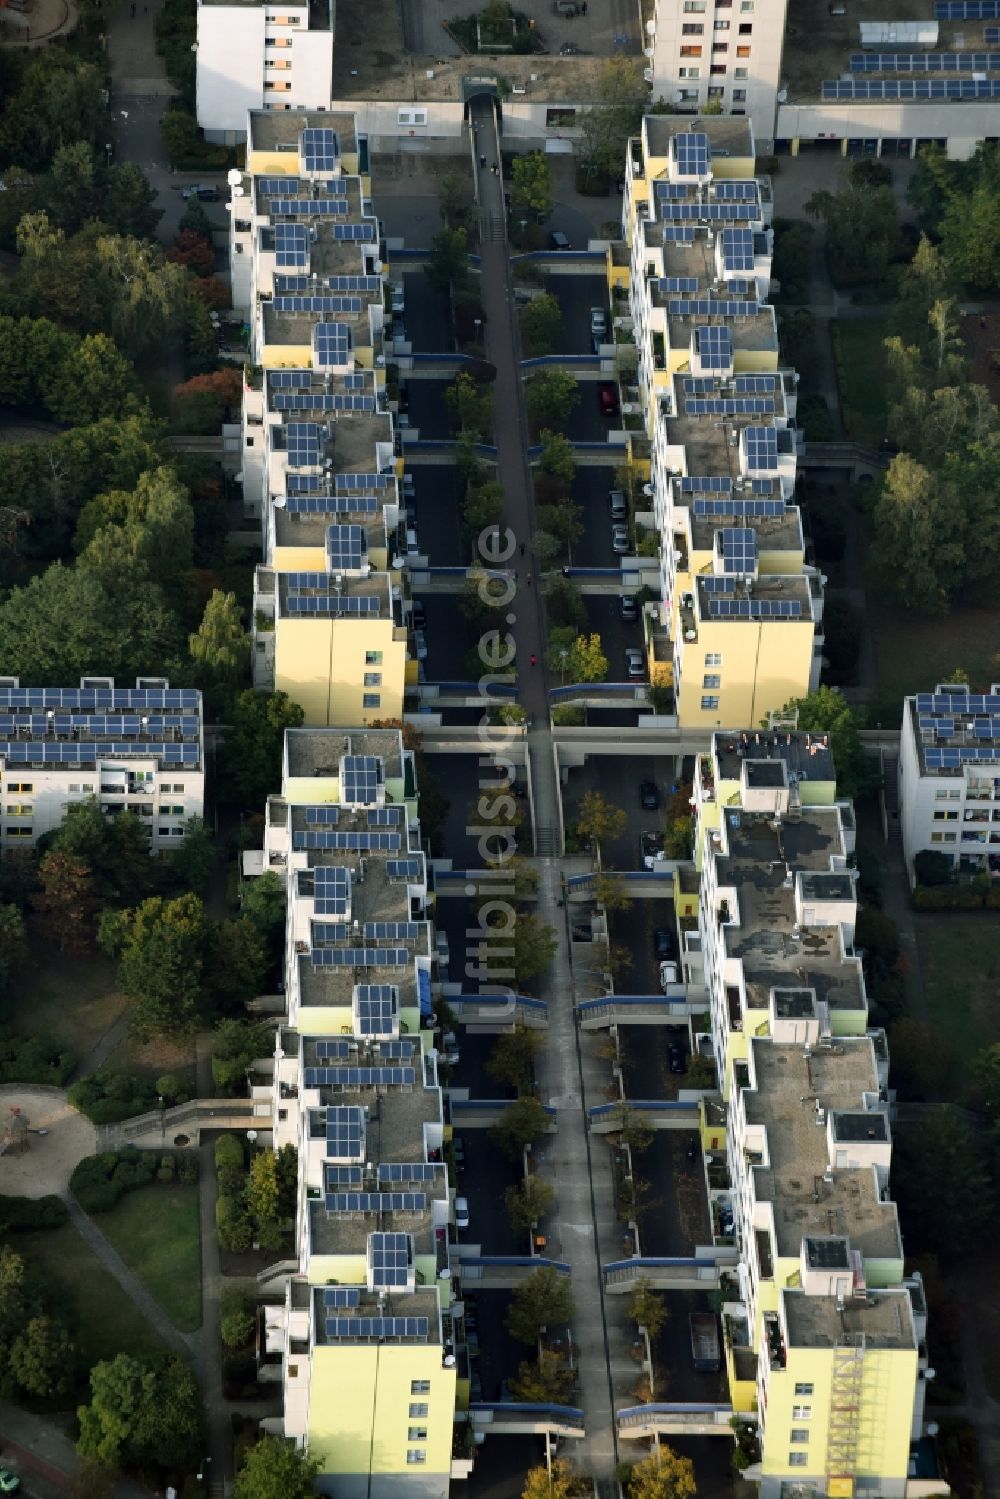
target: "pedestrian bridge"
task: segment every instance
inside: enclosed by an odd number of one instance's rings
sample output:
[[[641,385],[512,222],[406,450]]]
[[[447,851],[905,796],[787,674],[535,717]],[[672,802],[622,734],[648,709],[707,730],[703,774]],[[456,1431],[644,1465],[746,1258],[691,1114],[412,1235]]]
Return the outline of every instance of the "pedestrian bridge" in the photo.
[[[655,1436],[681,1435],[734,1437],[731,1423],[734,1413],[731,1405],[700,1403],[651,1403],[646,1405],[622,1409],[617,1412],[616,1422],[620,1439],[640,1440]]]

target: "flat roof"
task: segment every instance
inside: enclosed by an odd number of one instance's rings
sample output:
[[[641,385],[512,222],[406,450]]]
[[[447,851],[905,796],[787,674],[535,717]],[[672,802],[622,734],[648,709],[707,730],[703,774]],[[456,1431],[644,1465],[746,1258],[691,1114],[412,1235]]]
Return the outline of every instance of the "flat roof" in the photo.
[[[442,1123],[442,1108],[440,1088],[424,1088],[419,1081],[413,1089],[377,1090],[373,1088],[347,1090],[320,1088],[321,1107],[309,1109],[309,1138],[326,1140],[326,1106],[358,1107],[369,1110],[365,1130],[365,1159],[373,1162],[418,1163],[425,1161],[424,1125]]]
[[[803,574],[758,574],[749,587],[741,584],[737,587],[735,579],[729,574],[729,581],[733,583],[732,596],[757,601],[799,603],[799,614],[768,614],[764,622],[798,624],[811,621],[811,596],[808,578]],[[715,575],[699,574],[694,579],[699,608],[698,618],[701,625],[719,624],[720,618],[713,615],[708,607],[709,601],[718,599],[720,594],[706,592],[706,578]],[[753,615],[739,616],[730,615],[725,618],[725,623],[760,624],[760,618]]]
[[[684,448],[686,473],[690,476],[727,476],[734,480],[744,477],[739,444],[730,442],[728,429],[761,426],[761,418],[752,416],[721,419],[717,417],[690,418],[685,416],[666,417],[666,434],[668,445]],[[795,455],[794,434],[789,428],[776,428],[778,455]],[[734,335],[734,348],[740,348],[738,337]]]
[[[340,763],[345,755],[376,756],[383,760],[386,780],[402,779],[404,772],[404,752],[401,745],[401,733],[399,729],[301,727],[286,730],[285,743],[288,775],[294,778],[329,777],[339,778]]]
[[[808,1295],[801,1291],[783,1290],[782,1303],[790,1347],[831,1348],[863,1340],[866,1349],[916,1349],[917,1343],[910,1299],[906,1288],[867,1293],[864,1297],[848,1298],[839,1306],[835,1297]]]
[[[974,779],[979,773],[992,780],[1000,763],[1000,725],[996,708],[1000,694],[995,690],[988,694],[968,694],[966,704],[957,696],[934,693],[910,697],[905,700],[905,713],[919,762],[921,775],[936,778],[963,777],[967,770]],[[937,752],[958,750],[958,754],[946,755]],[[942,706],[947,701],[954,705],[949,708]]]
[[[755,532],[758,551],[787,551],[801,553],[804,547],[800,512],[796,506],[790,504],[779,516],[696,515],[687,504],[692,547],[699,551],[714,551],[716,531],[725,527],[749,528]],[[685,508],[685,503],[699,497],[687,494],[678,497],[675,508]]]
[[[713,756],[720,779],[739,781],[743,759],[781,759],[789,772],[804,780],[835,781],[835,773],[828,735],[796,730],[769,730],[755,729],[740,732],[722,731],[713,734],[712,743]]]
[[[746,785],[751,789],[771,789],[783,787],[786,783],[786,777],[783,766],[779,762],[757,761],[746,761],[745,766]]]
[[[772,1203],[777,1253],[781,1258],[798,1257],[803,1239],[810,1236],[843,1236],[867,1259],[903,1257],[896,1204],[882,1201],[873,1167],[830,1169],[826,1128],[818,1127],[816,1110],[857,1109],[863,1094],[879,1091],[869,1039],[840,1037],[830,1047],[814,1047],[808,1056],[801,1045],[779,1044],[764,1038],[750,1038],[752,1072],[757,1087],[743,1093],[747,1124],[766,1129],[768,1165],[752,1168],[756,1201]]]
[[[800,876],[800,887],[803,898],[808,900],[839,902],[853,902],[855,898],[854,881],[849,874],[830,871],[824,872],[807,871]]]
[[[370,1342],[376,1340],[374,1336],[364,1335],[351,1339],[327,1334],[327,1321],[336,1319],[342,1328],[344,1321],[366,1318],[388,1319],[409,1318],[425,1318],[428,1330],[423,1338],[416,1337],[410,1329],[402,1336],[378,1337],[380,1344],[425,1342],[435,1344],[441,1343],[440,1304],[437,1290],[432,1287],[419,1288],[410,1294],[396,1291],[379,1296],[362,1289],[359,1306],[350,1308],[326,1308],[323,1298],[325,1286],[310,1287],[313,1305],[314,1342],[317,1347],[342,1347],[345,1343]],[[314,1242],[314,1252],[332,1252],[317,1248]],[[394,1219],[390,1231],[397,1229]],[[409,1231],[400,1227],[401,1232]]]
[[[367,575],[339,574],[341,581],[337,585],[334,573],[318,570],[315,576],[323,578],[322,584],[316,589],[306,590],[296,587],[294,581],[298,575],[293,573],[276,573],[279,617],[283,619],[309,620],[332,618],[361,618],[345,610],[343,601],[353,598],[370,597],[378,601],[378,611],[373,617],[382,619],[393,618],[393,603],[390,575],[386,572],[372,570]],[[288,602],[291,597],[300,597],[311,592],[319,599],[319,607],[306,613],[291,609]]]
[[[707,317],[701,313],[674,314],[667,311],[666,320],[668,343],[672,350],[688,350],[694,329],[710,324],[722,324],[731,330],[733,352],[758,352],[777,353],[779,347],[775,312],[771,303],[759,303],[753,314],[736,317]],[[688,425],[708,424],[702,419],[673,418],[671,422]],[[664,296],[661,303],[665,306],[670,297]]]
[[[677,115],[668,116],[648,114],[643,117],[643,130],[650,154],[659,157],[668,155],[670,140],[676,135],[694,132],[708,134],[711,155],[717,157],[753,155],[753,140],[751,128],[747,120],[736,117],[719,116]]]
[[[339,473],[375,473],[380,471],[377,449],[379,444],[390,451],[393,440],[393,419],[389,412],[353,412],[339,415],[331,423],[329,413],[324,414],[324,427],[330,421],[332,435],[323,434],[322,447],[322,458],[333,463],[328,475],[332,488]],[[270,432],[273,450],[279,452],[286,450],[287,438],[283,424],[278,427],[273,427]],[[311,421],[309,413],[293,413],[286,416],[286,422],[293,419]]]
[[[340,326],[350,328],[352,348],[372,348],[376,342],[373,338],[367,306],[359,314],[339,313],[328,314],[303,311],[288,312],[279,310],[272,301],[263,301],[261,305],[264,345],[311,345],[313,329],[319,324],[336,322]],[[309,265],[315,270],[317,245],[312,245]]]
[[[302,131],[307,128],[334,129],[338,134],[341,153],[357,151],[356,117],[352,111],[254,110],[249,113],[249,149],[264,151],[294,151],[297,155]]]

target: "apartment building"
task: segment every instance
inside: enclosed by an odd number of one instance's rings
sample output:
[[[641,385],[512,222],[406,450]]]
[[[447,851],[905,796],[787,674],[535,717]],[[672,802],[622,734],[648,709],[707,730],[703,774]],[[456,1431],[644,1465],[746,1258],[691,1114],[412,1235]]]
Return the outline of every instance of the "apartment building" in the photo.
[[[309,724],[362,723],[402,715],[405,686],[417,682],[419,663],[408,651],[403,571],[407,552],[399,436],[385,381],[386,352],[392,348],[386,325],[383,250],[366,175],[367,147],[349,114],[249,113],[246,175],[233,185],[231,243],[235,298],[250,324],[253,366],[244,385],[242,479],[245,510],[261,522],[264,561],[255,575],[253,660],[255,686],[285,691],[302,706]]]
[[[40,837],[60,826],[69,807],[88,798],[97,798],[103,813],[111,818],[129,810],[149,833],[151,854],[169,851],[184,835],[186,819],[204,814],[204,747],[202,697],[197,689],[171,689],[166,678],[139,677],[134,688],[118,688],[111,677],[83,677],[78,688],[22,687],[16,677],[0,678],[0,788],[3,810],[1,848],[13,850],[34,847]]]
[[[824,737],[784,729],[716,735],[697,769],[695,792],[701,879],[699,920],[714,1047],[728,1113],[726,1156],[730,1188],[721,1194],[739,1246],[738,1291],[724,1306],[728,1369],[735,1408],[756,1409],[763,1448],[758,1477],[764,1499],[794,1492],[904,1496],[912,1444],[923,1432],[926,1310],[919,1278],[906,1278],[897,1211],[889,1195],[891,1136],[887,1101],[888,1059],[884,1033],[870,1029],[863,971],[855,946],[854,821],[849,803],[836,800],[833,760]]]
[[[369,1495],[446,1496],[450,1479],[457,1376],[452,1346],[448,1227],[453,1212],[443,1151],[445,1125],[436,1056],[421,1020],[429,1015],[433,936],[417,816],[413,759],[398,730],[304,729],[287,733],[281,795],[269,798],[263,849],[254,867],[283,873],[287,886],[286,975],[287,1015],[277,1034],[273,1082],[274,1144],[298,1146],[297,1265],[286,1282],[284,1303],[266,1307],[262,1375],[282,1380],[283,1416],[265,1425],[307,1449],[321,1463],[320,1489],[355,1499]]]
[[[822,649],[823,582],[816,570],[806,565],[801,517],[793,499],[801,440],[795,421],[798,377],[781,366],[774,309],[768,304],[772,248],[770,184],[754,176],[753,132],[749,122],[712,117],[682,123],[675,117],[647,116],[628,150],[623,220],[629,267],[629,308],[636,345],[638,393],[647,421],[650,460],[649,507],[660,538],[660,604],[647,640],[652,676],[673,680],[677,716],[684,727],[715,728],[760,721],[819,684]]]
[[[962,683],[937,685],[934,691],[909,697],[904,703],[899,760],[899,803],[904,852],[911,883],[915,880],[914,859],[922,850],[946,854],[957,871],[1000,877],[1000,684],[993,684],[988,694],[973,693]]]
[[[245,140],[247,113],[252,110],[328,109],[332,95],[335,0],[217,0],[199,0],[197,11],[196,114],[208,140],[233,145]]]

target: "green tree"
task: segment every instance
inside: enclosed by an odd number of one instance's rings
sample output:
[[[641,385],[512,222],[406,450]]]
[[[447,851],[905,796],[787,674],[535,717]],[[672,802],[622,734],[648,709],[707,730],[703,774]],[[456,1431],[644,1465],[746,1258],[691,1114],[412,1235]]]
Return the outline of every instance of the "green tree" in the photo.
[[[516,979],[519,984],[527,983],[547,970],[555,954],[558,944],[555,930],[536,915],[522,913],[518,918],[514,933],[514,966]]]
[[[542,473],[550,475],[561,483],[567,490],[572,484],[576,470],[576,459],[572,444],[564,435],[546,429],[541,431],[540,435],[541,452],[538,459],[539,468]]]
[[[199,686],[225,704],[240,681],[246,679],[250,657],[250,638],[242,619],[242,611],[234,594],[215,589],[208,599],[198,631],[188,636],[189,653],[198,668]]]
[[[536,1175],[532,1175],[505,1189],[504,1198],[505,1207],[513,1229],[518,1232],[527,1232],[534,1228],[552,1209],[555,1199],[555,1191],[551,1184]]]
[[[598,905],[602,906],[606,912],[626,911],[632,907],[632,898],[627,894],[624,882],[619,876],[601,873],[595,880],[593,888],[594,898]]]
[[[667,1315],[666,1303],[661,1293],[655,1291],[648,1281],[638,1280],[630,1296],[628,1306],[629,1317],[639,1326],[645,1327],[651,1340],[655,1341]]]
[[[247,1211],[254,1225],[255,1238],[265,1249],[272,1250],[277,1248],[280,1241],[280,1226],[278,1218],[278,1187],[276,1157],[272,1149],[257,1151],[251,1159],[245,1200]]]
[[[164,211],[156,207],[157,193],[139,166],[130,161],[112,165],[106,172],[101,217],[117,234],[142,239],[152,239]],[[195,207],[202,208],[196,200],[191,200]],[[188,227],[182,220],[182,227]]]
[[[808,301],[808,288],[812,270],[814,226],[801,219],[775,218],[774,223],[773,275],[780,282],[783,301]]]
[[[563,330],[563,321],[559,301],[550,293],[543,292],[533,297],[520,308],[519,321],[521,336],[526,354],[530,357],[539,357],[553,353],[560,344]]]
[[[514,156],[511,167],[510,188],[511,209],[515,211],[528,211],[540,221],[551,213],[554,199],[553,175],[548,158],[542,150]]]
[[[16,904],[0,904],[0,998],[8,993],[11,982],[27,955],[26,933],[23,914]]]
[[[537,534],[550,535],[558,545],[560,555],[568,555],[573,546],[579,541],[584,532],[583,508],[567,501],[562,503],[536,507],[536,517],[540,530]]]
[[[9,1347],[13,1341],[22,1331],[33,1311],[33,1303],[28,1284],[27,1267],[25,1259],[6,1244],[0,1247],[0,1347]]]
[[[631,59],[620,57],[606,63],[598,81],[596,103],[582,114],[582,158],[585,174],[615,179],[622,174],[628,140],[640,132],[642,116],[648,100],[648,88],[642,77],[641,68]]]
[[[162,250],[151,241],[122,235],[105,235],[96,240],[95,254],[100,293],[107,310],[108,328],[121,348],[131,357],[142,357],[180,338],[190,293],[186,269],[167,261]]]
[[[597,842],[612,841],[622,836],[627,824],[627,815],[624,810],[611,804],[599,790],[587,790],[581,799],[576,821],[578,833]]]
[[[14,87],[10,74],[5,80],[0,126],[0,159],[18,162],[31,171],[44,171],[61,147],[80,140],[93,147],[106,141],[107,111],[104,73],[100,67],[56,46],[34,52]]]
[[[276,1154],[276,1170],[278,1189],[278,1216],[281,1221],[292,1219],[295,1215],[298,1183],[298,1153],[295,1145],[287,1144],[280,1148]]]
[[[427,279],[437,290],[451,295],[463,288],[469,280],[468,239],[466,229],[462,227],[445,227],[434,236],[431,243],[431,253],[426,266]]]
[[[460,230],[467,233],[471,229],[475,214],[475,206],[469,182],[465,176],[456,172],[448,172],[440,179],[438,190],[439,210],[445,226],[451,230]]]
[[[542,1465],[530,1469],[526,1476],[521,1499],[584,1499],[592,1493],[593,1483],[566,1459],[557,1457],[552,1460],[549,1467]]]
[[[86,862],[58,849],[53,849],[41,859],[38,870],[40,887],[32,899],[33,906],[43,917],[46,928],[62,952],[80,956],[92,949],[97,905],[94,877]]]
[[[219,1024],[214,1034],[212,1049],[212,1069],[214,1085],[228,1097],[245,1086],[245,1075],[256,1057],[266,1055],[273,1048],[265,1031],[260,1025],[238,1019],[226,1019]]]
[[[203,898],[206,896],[216,857],[212,837],[201,817],[190,817],[183,822],[183,837],[169,853],[167,863],[170,879],[176,885],[193,892]]]
[[[242,887],[241,908],[242,915],[251,922],[260,934],[272,961],[280,957],[283,945],[287,897],[285,883],[274,871],[267,871],[253,879],[245,880]]]
[[[798,719],[798,728],[803,731],[829,735],[838,790],[842,795],[855,798],[871,789],[877,781],[877,764],[863,749],[858,735],[864,721],[835,689],[824,686],[803,698],[790,700],[783,711],[796,711]]]
[[[985,1112],[994,1120],[1000,1115],[1000,1043],[994,1043],[989,1046],[981,1049],[974,1055],[971,1068],[971,1079],[978,1102]]]
[[[477,383],[469,373],[461,370],[444,394],[453,432],[457,434],[470,433],[479,438],[483,438],[489,433],[492,423],[492,392]]]
[[[52,1316],[41,1314],[31,1318],[10,1346],[9,1353],[11,1371],[20,1386],[31,1395],[47,1398],[64,1393],[73,1383],[76,1349],[64,1327]]]
[[[103,815],[96,797],[91,796],[71,805],[58,829],[40,839],[39,846],[43,859],[48,852],[58,852],[82,863],[93,874],[93,893],[99,906],[117,904],[143,897],[151,888],[157,867],[150,858],[148,839],[139,819],[130,812],[125,812],[112,819]]]
[[[529,1403],[566,1405],[570,1403],[576,1383],[575,1373],[559,1353],[543,1348],[536,1360],[520,1363],[517,1374],[510,1380],[511,1391],[517,1400]]]
[[[225,1346],[230,1349],[236,1349],[246,1346],[251,1340],[256,1324],[256,1319],[253,1311],[244,1296],[236,1304],[223,1308],[220,1320],[220,1335]]]
[[[121,1353],[115,1359],[97,1363],[90,1372],[91,1404],[78,1408],[79,1432],[77,1447],[81,1457],[97,1460],[109,1467],[149,1466],[174,1472],[196,1462],[202,1443],[200,1394],[193,1373],[181,1359],[166,1358],[153,1362],[143,1361]]]
[[[530,420],[534,426],[548,428],[564,426],[580,401],[580,392],[578,383],[574,376],[567,371],[552,369],[535,376],[525,385],[525,405]]]
[[[134,1002],[130,1015],[130,1028],[139,1039],[161,1036],[175,1037],[191,1033],[211,1012],[203,977],[210,928],[201,899],[191,893],[169,901],[154,896],[130,912],[104,912],[98,928],[98,941],[106,952],[119,958],[119,983]]]
[[[320,1465],[318,1460],[309,1457],[306,1452],[296,1449],[280,1437],[265,1436],[247,1450],[233,1484],[233,1499],[315,1499],[315,1481]]]
[[[485,530],[498,526],[503,518],[504,495],[503,486],[497,482],[490,482],[468,488],[461,506],[463,528],[470,540],[476,542]]]
[[[94,149],[83,139],[60,146],[54,154],[51,165],[41,184],[42,196],[51,221],[69,233],[77,231],[86,220],[97,217],[100,192]]]
[[[513,1087],[518,1094],[529,1093],[533,1085],[535,1061],[541,1048],[539,1034],[523,1025],[516,1025],[513,1029],[500,1035],[497,1039],[486,1065],[486,1072],[494,1081]]]
[[[825,229],[828,261],[836,280],[846,282],[867,279],[881,280],[886,274],[889,264],[899,247],[896,202],[891,186],[849,178],[842,181],[837,191],[818,190],[804,204],[807,215],[822,220]]]
[[[583,628],[587,620],[586,606],[579,586],[571,579],[557,572],[545,578],[543,585],[543,590],[546,600],[547,615],[552,624],[558,627],[571,627],[577,632]]]
[[[572,1322],[575,1309],[570,1281],[552,1266],[543,1266],[521,1282],[513,1294],[507,1311],[506,1324],[511,1335],[521,1342],[531,1345],[536,1344],[543,1330],[548,1327],[557,1328]]]
[[[665,1444],[659,1443],[657,1450],[633,1466],[627,1487],[628,1499],[694,1499],[696,1488],[693,1464],[689,1458],[680,1456]]]
[[[525,1148],[547,1132],[550,1121],[544,1107],[534,1095],[525,1095],[507,1106],[497,1124],[492,1127],[491,1134],[494,1140],[506,1154],[516,1161],[522,1158]]]
[[[997,246],[1000,239],[1000,203],[997,199],[997,179],[980,181],[969,193],[955,194],[945,206],[940,225],[941,247],[944,257],[960,280],[975,288],[992,290],[1000,280],[1000,251]]]
[[[231,725],[221,753],[220,795],[231,804],[256,810],[261,809],[268,796],[280,788],[285,729],[300,727],[304,721],[303,709],[283,692],[269,694],[248,690],[239,694],[235,700],[230,719]]]

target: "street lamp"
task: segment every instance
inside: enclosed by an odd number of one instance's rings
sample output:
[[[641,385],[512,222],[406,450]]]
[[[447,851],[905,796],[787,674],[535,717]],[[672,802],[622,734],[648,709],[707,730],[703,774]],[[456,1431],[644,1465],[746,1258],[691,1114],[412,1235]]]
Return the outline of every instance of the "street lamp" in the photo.
[[[566,648],[561,648],[559,653],[560,657],[561,671],[561,685],[565,685],[565,676],[568,659],[568,652]]]
[[[161,1122],[161,1144],[165,1139],[165,1100],[163,1096],[159,1094],[158,1100]]]
[[[246,1136],[252,1151],[255,1145],[256,1140],[258,1136],[258,1132],[254,1129],[248,1129],[246,1132]]]

